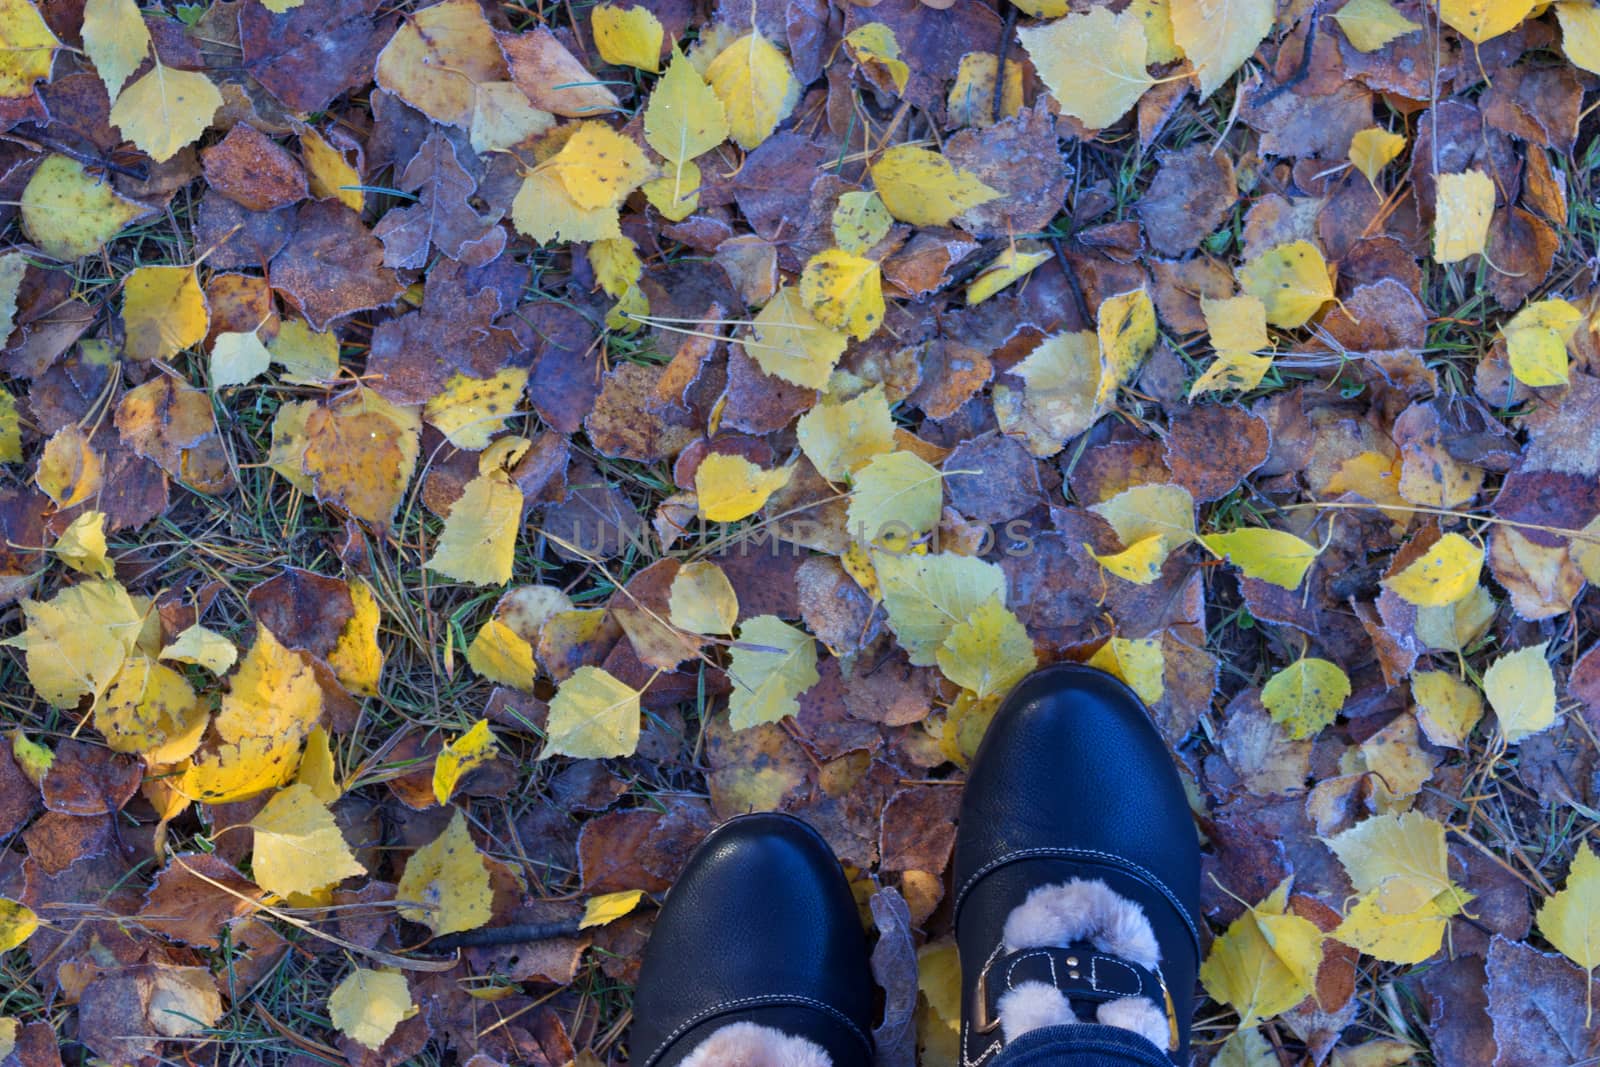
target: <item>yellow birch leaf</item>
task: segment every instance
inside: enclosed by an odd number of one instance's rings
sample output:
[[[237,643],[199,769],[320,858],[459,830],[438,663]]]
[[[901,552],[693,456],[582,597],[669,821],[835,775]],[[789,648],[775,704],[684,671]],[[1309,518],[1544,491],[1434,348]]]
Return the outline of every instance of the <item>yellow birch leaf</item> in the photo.
[[[1089,666],[1105,671],[1122,680],[1148,705],[1155,705],[1165,693],[1162,644],[1159,638],[1128,639],[1112,636],[1086,661]]]
[[[220,676],[226,673],[237,660],[237,649],[234,644],[222,635],[196,623],[180,632],[171,643],[161,650],[159,658],[201,666],[215,675]]]
[[[35,473],[35,483],[61,508],[67,508],[86,501],[101,490],[103,482],[103,460],[76,424],[68,424],[56,432],[46,443],[41,453]]]
[[[596,48],[606,63],[629,66],[652,73],[659,72],[661,50],[664,38],[664,29],[657,17],[645,6],[624,8],[606,2],[596,6],[591,11],[591,26]]]
[[[479,631],[468,647],[466,655],[469,666],[478,674],[495,682],[526,692],[531,692],[537,670],[533,646],[502,620],[491,618]]]
[[[806,264],[800,281],[799,292],[802,303],[821,324],[859,339],[867,338],[881,325],[885,311],[879,263],[838,249],[828,249],[811,257]]]
[[[1552,945],[1584,970],[1592,978],[1594,970],[1600,966],[1600,859],[1586,840],[1575,854],[1563,889],[1544,901],[1537,911],[1538,929]],[[1592,1025],[1592,1004],[1585,1025]]]
[[[254,330],[246,332],[226,331],[218,333],[213,341],[210,354],[210,381],[213,388],[242,385],[254,380],[269,369],[272,357],[269,349]]]
[[[900,451],[876,454],[854,475],[854,485],[847,511],[848,532],[853,540],[865,545],[874,545],[904,551],[912,541],[936,528],[942,515],[943,483],[941,472],[911,452]]]
[[[1290,533],[1266,528],[1241,528],[1232,531],[1200,536],[1201,542],[1216,555],[1227,557],[1244,575],[1292,590],[1299,587],[1306,573],[1319,554],[1317,547]]]
[[[55,50],[59,43],[36,7],[28,0],[0,0],[0,99],[20,99],[32,95],[35,82],[49,77]]]
[[[1525,305],[1503,327],[1511,370],[1518,381],[1533,387],[1565,385],[1569,378],[1568,346],[1585,316],[1575,307],[1563,299],[1547,299]]]
[[[1423,555],[1397,574],[1383,580],[1382,584],[1407,602],[1420,607],[1444,607],[1461,600],[1477,588],[1484,559],[1483,549],[1459,534],[1451,533],[1443,536]]]
[[[1556,716],[1556,691],[1553,673],[1546,659],[1547,642],[1501,655],[1483,674],[1483,690],[1494,711],[1507,744],[1515,744],[1552,726]]]
[[[732,139],[747,152],[762,143],[793,110],[799,100],[801,88],[786,57],[757,30],[739,38],[720,51],[703,71],[704,77],[724,105]]]
[[[343,791],[338,781],[338,773],[327,730],[319,725],[308,735],[295,777],[297,783],[306,787],[325,805],[331,805],[341,797]]]
[[[853,60],[862,68],[887,75],[898,93],[903,93],[909,80],[910,69],[900,57],[900,48],[892,28],[881,22],[870,22],[858,26],[845,35],[844,43]]]
[[[293,778],[298,768],[300,741],[298,734],[245,736],[235,743],[223,743],[203,749],[192,756],[188,764],[175,779],[169,779],[175,790],[183,796],[200,803],[219,804],[248,798],[283,785]]]
[[[822,476],[832,482],[845,482],[857,470],[876,456],[894,451],[894,427],[884,389],[880,384],[845,402],[823,401],[797,420],[796,433],[801,449]]]
[[[1588,523],[1581,532],[1581,536],[1573,538],[1571,546],[1571,558],[1578,566],[1590,584],[1600,586],[1600,515]]]
[[[990,599],[1005,599],[1006,578],[999,566],[977,558],[947,553],[926,555],[877,550],[871,552],[872,566],[879,583],[890,625],[913,665],[928,666],[937,664],[937,651],[957,624],[968,618]]]
[[[487,720],[479,720],[469,730],[443,747],[436,757],[432,780],[432,787],[436,802],[442,805],[449,802],[461,780],[473,771],[493,760],[498,752],[498,744]]]
[[[492,468],[482,472],[467,483],[460,498],[452,506],[434,551],[425,564],[427,568],[460,582],[479,585],[502,585],[512,577],[517,536],[522,521],[523,493],[503,468]]]
[[[39,925],[37,917],[33,911],[19,902],[6,898],[0,897],[0,952],[8,951],[21,945],[26,942]]]
[[[339,344],[337,335],[333,331],[315,332],[304,319],[286,318],[281,323],[278,334],[266,345],[273,359],[284,371],[284,380],[292,384],[318,384],[336,380],[339,373]]]
[[[669,590],[669,618],[674,626],[698,634],[727,634],[732,632],[738,613],[737,597],[734,588],[719,566],[709,561],[698,561],[683,565],[674,577]]]
[[[1284,726],[1291,739],[1300,740],[1313,737],[1334,721],[1352,691],[1348,676],[1339,666],[1325,659],[1303,657],[1271,677],[1261,691],[1261,700],[1275,721]]]
[[[204,339],[209,323],[209,313],[205,297],[193,267],[148,266],[135,269],[125,279],[122,317],[126,331],[125,353],[133,360],[166,360]]]
[[[673,173],[645,182],[641,188],[648,201],[665,217],[672,221],[680,221],[694,212],[698,208],[700,190],[703,179],[699,166],[694,161],[682,161],[674,165]],[[641,313],[649,313],[647,305]],[[641,293],[639,299],[644,299]]]
[[[1434,259],[1440,264],[1457,262],[1482,253],[1485,248],[1495,201],[1495,187],[1492,179],[1482,170],[1474,169],[1463,173],[1440,174],[1437,179],[1433,252]],[[1475,0],[1481,3],[1488,3],[1494,0]]]
[[[357,578],[348,583],[354,610],[351,618],[343,627],[334,647],[327,656],[327,662],[342,685],[352,692],[367,696],[377,696],[385,656],[377,642],[381,613],[375,593],[365,580]]]
[[[150,764],[175,763],[189,757],[198,747],[209,718],[208,709],[199,702],[184,676],[176,671],[138,654],[130,655],[106,691],[95,704],[93,714],[95,728],[100,731],[112,751],[143,755]]]
[[[114,578],[114,568],[107,556],[108,548],[104,528],[105,516],[102,512],[90,510],[81,513],[62,533],[53,547],[54,554],[75,571],[99,578]]]
[[[911,145],[896,145],[883,152],[871,165],[870,171],[879,195],[893,218],[918,226],[944,226],[969,209],[997,198],[999,193],[968,172],[959,170],[940,154],[928,149]]]
[[[1010,245],[967,286],[966,303],[973,306],[995,295],[1015,282],[1025,277],[1035,269],[1052,258],[1052,251],[1037,247],[1031,242]]]
[[[554,170],[536,170],[527,174],[512,203],[512,220],[518,231],[543,244],[558,242],[589,242],[621,236],[618,210],[613,204],[591,209],[578,204],[569,193],[562,179]]]
[[[1190,400],[1209,392],[1230,390],[1247,391],[1256,389],[1272,366],[1273,360],[1271,356],[1262,356],[1239,351],[1226,351],[1217,353],[1217,358],[1196,380],[1189,394]]]
[[[506,421],[515,415],[528,379],[528,369],[519,367],[505,367],[487,379],[472,378],[460,373],[453,374],[441,392],[428,400],[423,409],[423,418],[438,429],[456,447],[471,451],[480,451],[488,447],[495,436],[505,428]]]
[[[1215,941],[1199,972],[1202,985],[1214,999],[1232,1006],[1239,1014],[1241,1029],[1290,1009],[1314,991],[1317,971],[1321,963],[1323,934],[1314,923],[1286,911],[1289,882],[1285,881],[1263,902],[1250,908]]]
[[[1431,743],[1444,747],[1463,749],[1472,730],[1483,717],[1483,700],[1472,686],[1443,671],[1419,671],[1412,674],[1410,680],[1418,725]]]
[[[1318,248],[1308,241],[1300,240],[1274,247],[1243,265],[1238,272],[1239,285],[1243,291],[1260,299],[1264,306],[1267,323],[1282,328],[1296,328],[1305,324],[1328,302],[1334,299],[1334,291],[1327,264]]]
[[[223,105],[222,94],[203,73],[166,68],[157,58],[151,70],[128,86],[118,97],[110,112],[110,122],[120,128],[123,135],[158,162],[165,162],[201,136],[210,125],[214,115]]]
[[[1445,828],[1441,823],[1419,812],[1375,815],[1324,842],[1338,857],[1358,894],[1377,892],[1384,910],[1396,915],[1418,910],[1439,896],[1456,892],[1449,878]]]
[[[1562,31],[1562,47],[1568,59],[1576,66],[1592,73],[1600,73],[1600,9],[1585,0],[1563,0],[1555,5],[1556,15]]]
[[[477,928],[487,922],[492,914],[493,895],[489,872],[468,830],[464,813],[457,807],[445,830],[433,841],[414,852],[408,859],[396,889],[400,917],[428,926],[437,936]]]
[[[106,88],[109,100],[115,101],[127,79],[145,60],[151,44],[150,34],[135,0],[87,0],[83,12],[81,32],[85,50]]]
[[[0,387],[0,462],[9,463],[21,462],[23,458],[22,448],[20,415],[15,397],[9,392]]]
[[[755,317],[751,338],[743,342],[743,348],[765,372],[804,387],[816,389],[825,386],[848,342],[845,335],[819,321],[805,305],[799,287],[785,286],[774,295]]]
[[[400,973],[373,970],[357,967],[339,983],[328,999],[329,1019],[341,1033],[368,1049],[376,1051],[388,1040],[400,1023],[417,1014],[419,1009],[413,1004],[405,975]]]
[[[632,139],[617,132],[601,120],[580,122],[561,149],[545,166],[556,173],[574,203],[584,209],[616,208],[634,190],[652,175],[653,169],[644,153]]]
[[[1376,51],[1402,36],[1422,30],[1423,26],[1399,13],[1388,0],[1350,0],[1334,16],[1347,38],[1357,50],[1364,53]]]
[[[20,203],[20,211],[24,232],[47,254],[60,260],[71,260],[96,253],[130,222],[148,213],[150,209],[119,195],[110,182],[92,177],[80,163],[61,155],[49,155],[37,166],[24,189]]]
[[[549,706],[546,744],[539,758],[543,759],[553,755],[565,755],[578,758],[613,758],[633,755],[639,743],[640,692],[625,684],[601,668],[586,665],[578,668],[561,685]]]
[[[1133,486],[1104,501],[1091,506],[1090,510],[1104,518],[1117,534],[1125,547],[1152,535],[1160,535],[1168,552],[1195,539],[1194,501],[1189,491],[1181,486],[1157,483]]]
[[[282,645],[271,631],[258,622],[255,640],[233,676],[228,693],[223,696],[213,727],[224,741],[235,743],[252,736],[288,737],[297,741],[305,737],[321,718],[323,707],[322,690],[305,655]]]
[[[1216,1057],[1212,1062],[1214,1067],[1280,1067],[1280,1062],[1268,1041],[1261,1034],[1259,1028],[1242,1028],[1235,1031],[1221,1046]]]
[[[1138,539],[1123,550],[1109,553],[1097,553],[1085,545],[1091,556],[1105,569],[1118,577],[1138,585],[1148,585],[1158,578],[1170,550],[1162,536],[1158,534],[1152,534]]]
[[[626,890],[595,896],[586,901],[584,912],[579,925],[580,930],[606,925],[629,914],[637,908],[644,895],[643,890]]]
[[[643,263],[632,240],[626,237],[596,241],[588,248],[588,257],[597,282],[606,293],[614,297],[619,297],[638,282],[643,272]]]
[[[644,113],[644,130],[647,143],[664,158],[675,163],[687,162],[713,149],[728,138],[730,130],[726,109],[716,93],[697,72],[692,63],[674,48],[673,58],[651,94]]]
[[[18,767],[34,785],[41,786],[54,761],[54,754],[49,748],[42,744],[34,742],[27,738],[20,728],[13,728],[9,733],[11,740],[11,753]]]
[[[886,236],[892,227],[894,221],[877,192],[857,190],[842,194],[831,217],[831,227],[838,247],[853,254],[864,254]]]
[[[307,785],[293,784],[275,794],[248,824],[255,831],[252,855],[252,878],[263,888],[283,898],[299,894],[313,894],[348,877],[366,874],[366,868],[355,859],[326,803]]]
[[[1440,19],[1476,45],[1509,32],[1523,22],[1532,12],[1539,0],[1440,0],[1439,13]]]
[[[735,454],[713,452],[707,455],[696,469],[695,482],[699,513],[705,519],[715,522],[738,521],[760,510],[774,492],[788,484],[793,469],[788,467],[766,470]]]
[[[979,608],[953,626],[937,652],[937,662],[944,676],[981,700],[1004,695],[1038,665],[1034,645],[1018,617],[1006,607],[997,595],[985,601]]]
[[[1267,331],[1266,307],[1261,298],[1250,294],[1217,299],[1202,296],[1200,302],[1212,346],[1218,353],[1231,352],[1250,352],[1269,347],[1271,343]]]
[[[1001,384],[994,389],[995,413],[1001,430],[1006,434],[1020,436],[1032,455],[1043,458],[1059,452],[1068,441],[1089,429],[1104,411],[1100,402],[1106,371],[1096,334],[1086,331],[1058,333],[1045,338],[1010,372],[1026,383],[1020,397]]]
[[[1069,0],[1024,0],[1016,6],[1024,13],[1038,19],[1056,19],[1068,13],[1072,9]],[[955,1018],[952,1014],[946,1018]]]
[[[975,52],[963,55],[947,98],[947,111],[952,125],[986,128],[995,124],[994,104],[997,58],[992,52]],[[1001,104],[1001,118],[1010,118],[1018,114],[1024,103],[1022,64],[1008,58],[1005,70],[1005,82]]]
[[[1084,14],[1072,14],[1040,26],[1019,28],[1018,36],[1062,112],[1077,119],[1092,130],[1111,126],[1129,111],[1155,80],[1146,71],[1148,43],[1143,21],[1137,13],[1128,10],[1114,16],[1108,8],[1097,7]]]
[[[1140,365],[1154,344],[1157,334],[1155,309],[1147,291],[1141,288],[1105,297],[1097,311],[1097,336],[1102,354],[1114,375],[1102,379],[1100,390],[1108,397],[1117,384],[1127,385],[1132,381]]]
[[[1173,40],[1195,69],[1202,101],[1206,99],[1234,74],[1255,51],[1272,28],[1276,11],[1275,0],[1172,0],[1170,14]]]
[[[436,121],[465,129],[469,127],[477,104],[477,85],[507,80],[509,71],[493,30],[480,7],[472,0],[446,0],[412,12],[400,25],[378,56],[375,73],[377,83]]]
[[[123,662],[135,647],[145,619],[123,587],[114,581],[87,580],[61,590],[48,601],[21,600],[27,627],[23,634],[5,643],[25,649],[28,679],[40,696],[57,708],[73,708],[85,694],[99,698],[121,669]]]
[[[1441,948],[1449,916],[1431,901],[1411,911],[1393,912],[1383,908],[1375,892],[1362,895],[1331,935],[1337,940],[1375,958],[1398,964],[1420,963],[1436,954]]]
[[[798,696],[818,682],[816,643],[810,635],[781,621],[776,615],[764,615],[745,620],[732,647],[727,673],[732,688],[728,704],[730,726],[737,731],[761,724],[777,722],[786,716],[798,714]]]
[[[364,208],[364,192],[360,173],[347,157],[346,153],[334,145],[317,130],[309,126],[300,126],[297,132],[301,150],[301,158],[306,170],[310,192],[316,198],[334,198],[359,213]]]
[[[473,150],[481,155],[513,149],[549,131],[556,123],[555,116],[548,111],[535,106],[515,83],[506,81],[484,82],[475,86],[475,102],[469,137]]]
[[[1387,165],[1399,156],[1406,146],[1406,137],[1375,126],[1358,131],[1352,138],[1349,151],[1349,158],[1353,166],[1368,179],[1373,188],[1377,188],[1376,177]]]

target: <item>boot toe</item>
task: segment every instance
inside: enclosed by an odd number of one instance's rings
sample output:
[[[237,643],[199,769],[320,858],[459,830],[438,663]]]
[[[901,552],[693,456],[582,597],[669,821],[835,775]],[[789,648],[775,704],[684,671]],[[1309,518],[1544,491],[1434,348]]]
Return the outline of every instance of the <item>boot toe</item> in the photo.
[[[968,1026],[985,991],[978,979],[1000,955],[1006,922],[1036,888],[1090,881],[1134,907],[1144,917],[1159,948],[1159,975],[1173,1001],[1179,1062],[1187,1054],[1190,1000],[1199,960],[1199,844],[1187,797],[1167,745],[1142,702],[1125,684],[1106,673],[1074,663],[1040,669],[1022,681],[1000,706],[973,761],[963,797],[954,858],[956,924],[967,1018],[961,1031],[963,1054],[976,1062],[999,1035]]]
[[[1034,854],[1097,858],[1135,873],[1142,871],[1170,890],[1170,897],[1192,926],[1198,914],[1199,847],[1184,790],[1167,746],[1139,698],[1122,682],[1103,672],[1075,664],[1062,664],[1039,670],[1024,680],[999,708],[974,761],[963,798],[955,860],[957,893],[966,892],[972,879],[1011,859]]]
[[[647,1066],[673,1064],[691,1049],[699,1033],[733,1021],[752,1020],[805,1037],[831,1051],[835,1063],[860,1062],[870,1044],[873,991],[862,922],[839,863],[822,837],[800,820],[781,814],[758,814],[736,818],[709,834],[667,896],[645,952],[634,1006],[635,1020],[630,1040],[633,1060]]]

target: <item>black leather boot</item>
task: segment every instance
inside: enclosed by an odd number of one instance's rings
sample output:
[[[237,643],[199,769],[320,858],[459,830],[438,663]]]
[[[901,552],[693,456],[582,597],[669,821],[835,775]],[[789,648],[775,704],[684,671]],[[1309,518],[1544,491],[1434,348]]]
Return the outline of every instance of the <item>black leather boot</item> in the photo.
[[[1140,1033],[1175,1063],[1186,1063],[1199,951],[1199,848],[1186,796],[1168,748],[1139,698],[1121,680],[1075,663],[1042,668],[1023,680],[999,708],[974,760],[962,804],[955,851],[956,929],[963,975],[962,1059],[971,1066],[986,1061],[1007,1042],[1045,1026],[1097,1023]]]
[[[867,1067],[871,1059],[874,992],[862,922],[840,864],[825,841],[803,821],[780,813],[739,816],[712,832],[699,847],[664,902],[643,957],[630,1040],[631,1062],[642,1067],[761,1067],[780,1064],[798,1067]]]

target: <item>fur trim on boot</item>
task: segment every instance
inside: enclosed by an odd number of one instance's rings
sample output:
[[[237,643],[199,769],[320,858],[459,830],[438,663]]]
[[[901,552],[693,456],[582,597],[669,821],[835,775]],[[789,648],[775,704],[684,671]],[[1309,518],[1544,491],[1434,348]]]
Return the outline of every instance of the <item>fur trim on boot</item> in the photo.
[[[700,1043],[682,1063],[680,1067],[832,1067],[831,1058],[823,1048],[803,1038],[748,1022],[740,1022],[721,1027]]]
[[[1102,881],[1074,879],[1066,883],[1037,887],[1007,918],[1004,930],[1004,949],[1009,953],[1040,947],[1067,947],[1075,942],[1088,941],[1098,950],[1153,970],[1159,966],[1161,954],[1153,929],[1141,906],[1117,894]],[[998,1004],[1002,1029],[1007,1043],[1037,1028],[1079,1022],[1063,992],[1045,982],[1023,982],[1003,995]],[[1095,1017],[1100,1024],[1133,1031],[1162,1049],[1169,1048],[1170,1026],[1163,1008],[1146,997],[1125,997],[1099,1005]]]

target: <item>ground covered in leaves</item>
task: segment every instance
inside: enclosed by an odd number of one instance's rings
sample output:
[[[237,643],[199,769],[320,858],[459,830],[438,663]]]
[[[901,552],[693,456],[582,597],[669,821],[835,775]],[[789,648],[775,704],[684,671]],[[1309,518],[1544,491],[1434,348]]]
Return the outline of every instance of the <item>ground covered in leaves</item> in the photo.
[[[625,1064],[631,987],[658,901],[703,833],[738,812],[781,808],[818,826],[846,865],[877,943],[884,1064],[953,1065],[957,993],[946,878],[962,775],[999,696],[1036,663],[1085,660],[1122,676],[1147,700],[1184,773],[1205,847],[1206,962],[1194,1001],[1201,1063],[1545,1067],[1595,1058],[1592,969],[1600,963],[1598,585],[1600,571],[1600,306],[1594,189],[1600,14],[1587,0],[1026,0],[721,0],[610,0],[600,5],[352,0],[0,0],[0,719],[0,1063]]]

